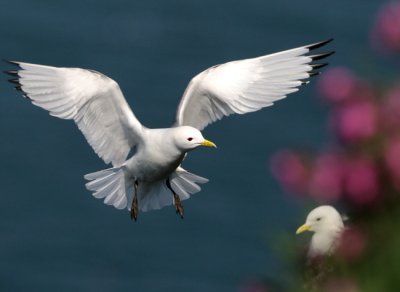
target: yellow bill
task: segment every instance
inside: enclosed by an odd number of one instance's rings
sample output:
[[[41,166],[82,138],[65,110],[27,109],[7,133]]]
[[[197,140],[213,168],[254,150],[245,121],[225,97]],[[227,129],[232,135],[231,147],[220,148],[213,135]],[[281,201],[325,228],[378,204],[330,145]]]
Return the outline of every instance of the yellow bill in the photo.
[[[311,226],[307,224],[305,224],[301,226],[297,229],[296,234],[299,234],[305,232],[305,231],[309,231],[311,228]]]
[[[214,143],[210,141],[205,139],[204,141],[199,144],[206,147],[210,147],[217,148],[217,147]]]

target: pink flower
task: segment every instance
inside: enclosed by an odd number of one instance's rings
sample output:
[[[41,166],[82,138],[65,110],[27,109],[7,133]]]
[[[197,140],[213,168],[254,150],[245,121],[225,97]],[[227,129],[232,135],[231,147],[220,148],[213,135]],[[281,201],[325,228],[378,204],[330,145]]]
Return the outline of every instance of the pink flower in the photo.
[[[309,187],[309,191],[313,197],[323,202],[328,202],[337,201],[340,197],[342,193],[343,187],[343,159],[340,155],[333,153],[326,153],[328,154],[323,154],[317,158],[313,167],[310,179]]]
[[[338,247],[336,252],[337,256],[347,261],[353,261],[359,258],[364,252],[367,246],[367,237],[364,232],[362,232],[359,228],[355,227],[347,227],[343,232],[340,239]]]
[[[383,104],[382,115],[384,117],[383,122],[386,128],[390,129],[388,130],[393,130],[397,132],[400,126],[400,84],[389,91],[386,95],[385,103]]]
[[[303,162],[299,156],[295,153],[288,150],[284,150],[275,154],[271,160],[271,171],[274,177],[279,181],[281,185],[286,191],[290,192],[299,193],[304,192],[306,184],[307,178],[307,170]]]
[[[397,189],[400,189],[400,137],[399,137],[389,140],[385,146],[384,151],[384,158],[385,164],[389,172],[389,174],[395,185]]]
[[[378,132],[378,110],[375,104],[372,102],[364,100],[355,100],[340,107],[333,111],[333,115],[331,118],[331,124],[340,140],[347,143],[357,143],[372,137]]]
[[[356,89],[358,83],[357,79],[349,69],[342,67],[335,67],[325,72],[321,77],[317,85],[317,89],[320,95],[325,98],[328,102],[335,103],[342,102],[348,100],[353,96]]]
[[[345,193],[348,199],[353,203],[357,205],[362,206],[367,205],[375,201],[378,196],[379,190],[379,181],[377,169],[376,169],[374,164],[370,160],[363,158],[356,158],[348,161],[346,167],[346,174],[344,182],[344,187]]]
[[[353,97],[352,99],[356,100],[360,100],[373,101],[375,98],[375,94],[376,94],[375,90],[372,85],[368,82],[364,80],[358,80],[355,89],[353,93]]]
[[[376,21],[372,29],[371,34],[371,41],[373,46],[379,49],[382,49],[389,52],[400,52],[400,2],[392,2],[387,4],[382,8],[378,14]]]

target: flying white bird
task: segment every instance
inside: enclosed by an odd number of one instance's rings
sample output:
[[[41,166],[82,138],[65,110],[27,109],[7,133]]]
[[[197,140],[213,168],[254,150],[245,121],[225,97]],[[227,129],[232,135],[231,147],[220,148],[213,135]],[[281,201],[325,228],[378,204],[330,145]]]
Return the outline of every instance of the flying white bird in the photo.
[[[333,206],[324,205],[313,209],[308,215],[305,223],[297,229],[296,234],[299,234],[306,231],[310,231],[314,232],[311,241],[308,252],[308,256],[311,257],[330,255],[334,252],[339,242],[341,236],[344,229],[343,218]]]
[[[20,67],[15,71],[6,72],[17,78],[9,80],[35,105],[49,111],[52,116],[64,119],[73,119],[96,153],[107,163],[112,163],[112,168],[85,175],[86,179],[90,181],[86,185],[87,189],[93,192],[93,196],[118,209],[129,209],[132,219],[137,219],[138,211],[146,211],[174,204],[178,214],[183,217],[183,208],[181,202],[202,189],[197,185],[209,181],[185,170],[180,166],[187,152],[201,146],[216,147],[214,143],[204,139],[200,131],[209,124],[233,113],[243,114],[256,111],[268,106],[294,92],[312,76],[320,73],[315,70],[327,64],[312,64],[312,62],[330,56],[333,52],[314,55],[306,55],[312,50],[327,44],[329,40],[261,57],[230,62],[212,67],[200,73],[192,79],[183,95],[177,110],[175,123],[171,128],[153,129],[147,128],[138,121],[126,101],[117,83],[108,77],[98,72],[76,68],[59,68],[13,61],[9,62]],[[131,150],[134,154],[127,158]]]

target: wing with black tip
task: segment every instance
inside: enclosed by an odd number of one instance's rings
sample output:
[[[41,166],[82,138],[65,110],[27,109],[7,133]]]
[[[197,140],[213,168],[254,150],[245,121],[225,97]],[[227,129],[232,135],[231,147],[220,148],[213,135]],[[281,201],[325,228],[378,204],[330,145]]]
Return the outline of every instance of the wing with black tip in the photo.
[[[271,105],[276,101],[285,98],[288,94],[298,91],[298,87],[309,82],[307,78],[319,74],[318,69],[328,64],[315,62],[331,55],[335,52],[323,53],[309,56],[309,52],[328,44],[332,39],[326,41],[256,58],[235,61],[212,67],[200,73],[191,80],[179,104],[176,116],[176,125],[181,126],[185,125],[194,127],[201,130],[209,124],[233,113],[243,114],[256,111]]]
[[[53,116],[64,119],[73,119],[96,153],[107,163],[111,162],[115,166],[122,164],[128,156],[130,149],[140,142],[143,128],[129,107],[117,83],[108,77],[98,72],[76,68],[62,68],[19,62],[8,61],[12,64],[18,66],[18,69],[5,72],[14,77],[9,81],[15,84],[16,89],[21,90],[26,97],[30,99],[33,104],[46,110]]]

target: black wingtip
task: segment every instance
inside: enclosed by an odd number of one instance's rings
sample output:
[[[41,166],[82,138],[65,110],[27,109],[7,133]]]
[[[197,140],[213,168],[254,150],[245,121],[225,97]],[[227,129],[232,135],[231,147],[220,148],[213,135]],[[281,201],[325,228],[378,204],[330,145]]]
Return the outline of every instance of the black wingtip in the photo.
[[[4,71],[2,72],[8,75],[14,77],[18,77],[18,71],[12,70],[8,70],[10,71]]]
[[[316,71],[316,70],[324,67],[328,65],[328,63],[324,63],[320,64],[310,64],[310,65],[313,69],[310,71],[306,73],[308,73],[310,77],[318,75],[322,72],[318,71]]]
[[[321,72],[317,71],[312,71],[308,72],[308,73],[310,77],[316,76],[321,74]]]
[[[322,68],[328,65],[328,63],[324,63],[320,64],[310,64],[310,65],[313,69],[313,70]]]
[[[9,79],[8,81],[11,83],[15,84],[19,86],[21,86],[21,83],[20,85],[19,79]]]
[[[23,97],[30,99],[30,98],[22,88],[22,86],[19,81],[19,79],[9,79],[8,81],[13,84],[16,86],[14,86],[16,90],[21,91],[23,95]]]
[[[316,49],[321,47],[333,41],[335,39],[331,38],[330,39],[323,41],[317,43],[311,44],[305,47],[308,48],[310,50]]]
[[[22,92],[23,97],[32,100],[22,88],[22,86],[19,80],[19,73],[18,75],[19,70],[9,70],[7,71],[3,71],[3,73],[4,73],[13,77],[15,77],[14,78],[7,80],[11,83],[14,84],[15,89]],[[3,59],[3,61],[9,64],[17,66],[21,69],[19,63],[20,62]]]
[[[334,51],[326,53],[325,53],[314,55],[308,56],[314,61],[319,60],[330,56],[334,54],[336,52]]]
[[[5,62],[9,64],[19,66],[19,62],[5,59],[3,59],[3,62]]]

